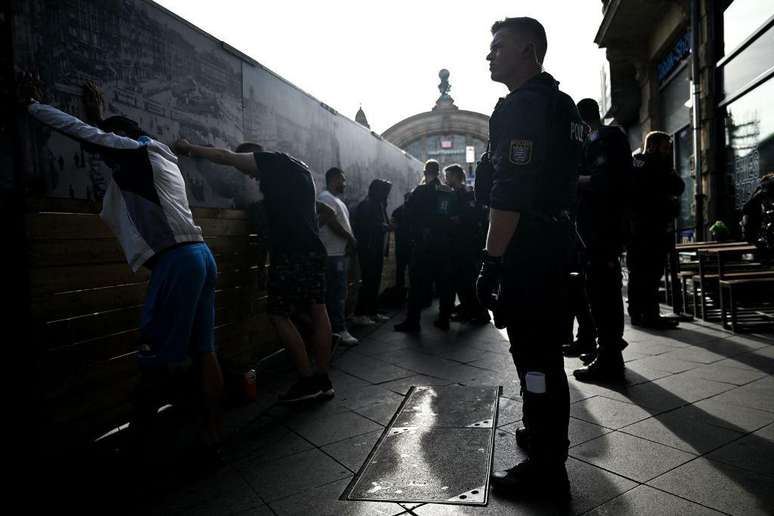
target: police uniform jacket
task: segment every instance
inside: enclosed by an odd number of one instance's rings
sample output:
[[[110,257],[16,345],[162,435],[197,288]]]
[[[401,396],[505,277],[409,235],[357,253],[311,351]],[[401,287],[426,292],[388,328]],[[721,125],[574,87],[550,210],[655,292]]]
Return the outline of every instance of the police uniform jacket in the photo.
[[[455,195],[451,188],[436,179],[428,183],[417,186],[412,193],[407,203],[408,219],[411,226],[415,254],[431,256],[449,252],[451,247],[452,233],[453,229],[451,218],[458,215]]]
[[[549,74],[544,72],[537,75],[499,101],[490,119],[490,134],[489,157],[493,170],[489,204],[492,209],[520,212],[520,223],[505,255],[506,262],[513,256],[519,257],[520,261],[535,262],[551,253],[550,245],[546,247],[541,244],[550,239],[561,239],[565,237],[546,233],[547,228],[554,228],[556,219],[576,207],[577,174],[583,138],[586,131],[572,99],[558,89],[558,82]]]
[[[584,241],[593,251],[607,248],[614,252],[620,252],[624,243],[626,230],[626,209],[632,177],[632,160],[630,148],[625,134],[617,127],[604,126],[588,134],[584,143],[579,174],[590,176],[590,183],[579,188],[577,219],[579,231]]]

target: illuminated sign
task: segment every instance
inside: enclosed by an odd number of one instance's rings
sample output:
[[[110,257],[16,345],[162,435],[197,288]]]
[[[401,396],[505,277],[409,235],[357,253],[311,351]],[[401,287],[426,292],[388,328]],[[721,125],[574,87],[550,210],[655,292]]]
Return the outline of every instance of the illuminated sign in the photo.
[[[444,149],[451,149],[453,146],[453,142],[450,140],[441,140],[441,148]]]
[[[659,86],[668,78],[691,53],[691,32],[689,31],[679,38],[660,60],[657,65],[657,79]]]

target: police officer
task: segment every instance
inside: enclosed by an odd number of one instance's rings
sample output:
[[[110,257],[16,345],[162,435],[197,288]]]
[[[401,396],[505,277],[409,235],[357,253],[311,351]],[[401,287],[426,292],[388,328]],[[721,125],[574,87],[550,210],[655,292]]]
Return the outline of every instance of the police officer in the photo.
[[[415,333],[420,331],[420,318],[422,309],[427,299],[431,298],[434,283],[439,295],[439,315],[433,324],[440,329],[448,331],[453,301],[453,296],[450,282],[451,218],[457,215],[455,197],[451,189],[439,180],[440,166],[438,161],[430,159],[425,163],[424,174],[424,183],[415,188],[407,202],[407,218],[413,230],[413,245],[411,262],[409,268],[410,283],[407,316],[404,321],[394,326],[395,330],[400,332]]]
[[[673,231],[669,229],[677,215],[679,197],[686,186],[673,167],[672,145],[671,138],[667,133],[655,131],[648,134],[645,141],[645,152],[634,157],[633,190],[638,193],[633,199],[632,207],[631,238],[627,254],[627,266],[629,274],[628,291],[629,302],[628,309],[632,324],[656,329],[673,328],[678,325],[677,319],[660,316],[658,296],[659,283],[664,270],[665,261],[674,238]]]
[[[623,339],[624,321],[620,260],[623,250],[626,228],[625,206],[632,173],[632,161],[630,148],[625,134],[618,127],[604,126],[600,119],[599,107],[596,101],[587,98],[578,102],[578,112],[591,130],[584,143],[578,185],[579,198],[577,216],[578,230],[585,244],[584,263],[592,315],[596,328],[598,343],[598,354],[588,367],[574,371],[574,376],[581,381],[613,381],[622,379],[624,372],[622,351],[626,344]]]
[[[477,199],[490,206],[490,223],[483,263],[477,284],[477,293],[484,306],[495,310],[495,324],[507,327],[513,357],[522,387],[524,429],[520,429],[516,443],[527,448],[528,459],[507,470],[492,473],[493,488],[515,495],[544,495],[556,500],[569,498],[569,483],[565,467],[568,447],[569,397],[568,381],[563,368],[562,344],[565,337],[564,322],[567,312],[567,285],[575,242],[568,212],[575,207],[578,162],[585,129],[572,99],[558,89],[558,81],[541,69],[547,45],[544,27],[535,19],[523,17],[497,21],[492,28],[493,37],[488,57],[492,80],[506,84],[511,93],[499,101],[490,119],[489,160],[483,160],[477,172]],[[487,187],[486,174],[491,171],[491,186]]]

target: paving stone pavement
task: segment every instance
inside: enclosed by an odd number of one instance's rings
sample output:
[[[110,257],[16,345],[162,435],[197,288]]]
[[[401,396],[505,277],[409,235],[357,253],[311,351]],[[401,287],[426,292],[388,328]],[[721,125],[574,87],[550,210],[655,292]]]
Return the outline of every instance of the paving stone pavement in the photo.
[[[733,335],[713,325],[683,322],[677,330],[654,332],[625,327],[627,384],[614,388],[577,382],[570,373],[580,362],[566,359],[571,391],[570,456],[567,465],[574,496],[569,509],[490,496],[488,507],[341,501],[337,500],[370,451],[411,385],[503,385],[493,466],[505,468],[521,458],[512,434],[522,420],[519,387],[505,335],[490,325],[475,328],[454,323],[447,334],[432,327],[433,309],[425,311],[422,333],[416,337],[391,331],[399,316],[364,335],[357,346],[337,348],[332,374],[337,397],[327,402],[288,408],[272,403],[294,379],[282,363],[261,369],[263,394],[257,404],[228,413],[232,437],[226,467],[193,485],[168,494],[151,511],[160,514],[444,515],[565,514],[621,515],[636,514],[718,514],[761,515],[774,512],[774,336]]]

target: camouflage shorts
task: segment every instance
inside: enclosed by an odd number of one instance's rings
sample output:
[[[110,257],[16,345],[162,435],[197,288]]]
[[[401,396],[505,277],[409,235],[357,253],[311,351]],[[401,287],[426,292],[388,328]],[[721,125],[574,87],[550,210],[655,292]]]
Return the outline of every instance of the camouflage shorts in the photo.
[[[327,256],[321,253],[313,252],[305,253],[276,253],[270,257],[270,262],[268,278],[268,291],[267,314],[276,316],[289,317],[299,309],[312,304],[325,304],[325,271]]]

